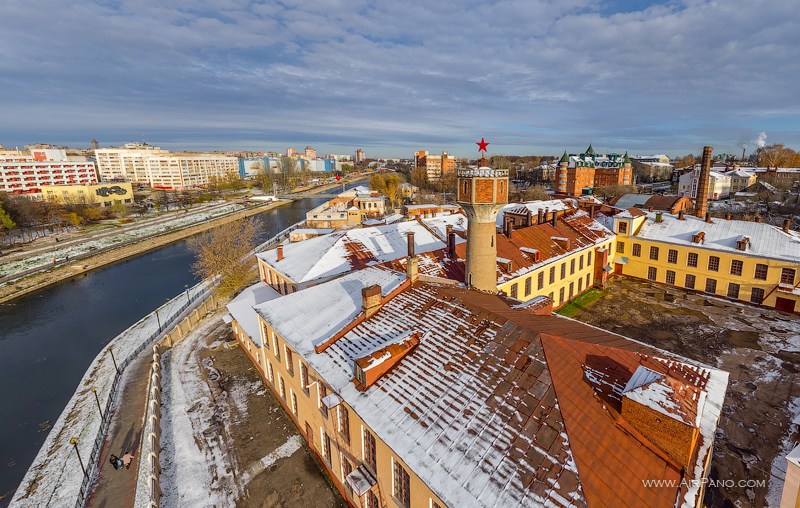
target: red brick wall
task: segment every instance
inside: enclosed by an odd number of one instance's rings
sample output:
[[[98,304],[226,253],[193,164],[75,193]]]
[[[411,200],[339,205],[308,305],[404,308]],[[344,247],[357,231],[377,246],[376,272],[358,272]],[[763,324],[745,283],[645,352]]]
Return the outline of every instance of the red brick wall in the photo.
[[[475,195],[474,202],[479,203],[490,203],[494,202],[494,180],[490,179],[475,179]]]

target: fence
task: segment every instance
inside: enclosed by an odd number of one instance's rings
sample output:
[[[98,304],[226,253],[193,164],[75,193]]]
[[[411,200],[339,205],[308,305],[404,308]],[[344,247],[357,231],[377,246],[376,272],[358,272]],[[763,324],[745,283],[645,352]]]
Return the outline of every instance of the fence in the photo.
[[[77,389],[54,425],[11,501],[11,506],[73,506],[80,507],[84,505],[97,471],[99,456],[111,418],[121,379],[131,361],[158,338],[167,328],[192,307],[204,302],[209,293],[210,283],[202,282],[182,293],[143,318],[113,339],[109,345],[97,355],[79,384]]]
[[[254,250],[255,253],[259,253],[280,242],[288,238],[290,233],[295,230],[304,226],[305,224],[305,220],[301,220],[278,233],[274,236],[265,242],[257,246]]]

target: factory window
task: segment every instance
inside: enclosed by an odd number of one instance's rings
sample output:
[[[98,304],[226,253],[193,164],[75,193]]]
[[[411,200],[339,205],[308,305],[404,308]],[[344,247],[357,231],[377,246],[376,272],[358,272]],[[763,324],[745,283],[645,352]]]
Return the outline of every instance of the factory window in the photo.
[[[532,279],[533,278],[529,277],[525,279],[525,296],[529,296],[531,294],[532,288]],[[541,273],[538,275],[542,275]]]
[[[698,265],[698,254],[696,253],[690,252],[689,254],[688,252],[687,265],[690,267],[697,267]]]
[[[544,273],[545,272],[541,271],[538,273],[537,280],[537,289],[541,290],[543,288],[544,282]]]
[[[716,292],[716,285],[717,281],[714,279],[708,278],[706,281],[705,292],[708,293],[715,294]]]
[[[573,275],[575,272],[575,259],[573,258],[570,262],[570,275]]]
[[[751,294],[750,302],[753,303],[760,304],[763,302],[765,294],[763,288],[753,288]]]
[[[586,277],[586,287],[588,288],[590,286],[591,274],[587,274]]]
[[[578,293],[579,295],[582,291],[583,287],[583,279],[581,278],[579,279],[578,280]]]
[[[293,355],[291,349],[286,345],[284,346],[285,354],[285,358],[287,371],[289,375],[293,377],[294,373],[293,362]]]
[[[554,266],[550,268],[549,277],[549,284],[553,284],[555,281],[555,270],[556,270],[555,266]]]
[[[286,400],[286,396],[285,383],[283,379],[280,374],[278,374],[279,388],[280,395],[282,399]]]
[[[371,491],[367,491],[365,495],[366,499],[366,508],[379,508],[379,504],[377,496],[370,490]]]
[[[616,252],[621,254],[625,252],[624,251],[625,246],[624,242],[617,242],[616,247]]]
[[[300,362],[300,368],[301,386],[306,395],[309,395],[309,379],[308,368],[304,363]]]
[[[639,257],[641,256],[641,244],[635,243],[633,246],[632,252],[632,256]]]
[[[517,298],[518,296],[518,285],[519,284],[515,283],[511,285],[510,290],[510,296],[513,298]]]
[[[574,282],[570,282],[569,291],[569,300],[572,300],[574,296]]]
[[[671,270],[667,270],[666,273],[666,283],[671,285],[675,285],[676,276],[675,272]]]
[[[292,411],[295,417],[299,416],[298,415],[298,403],[297,398],[295,393],[290,388],[290,395],[292,407]]]
[[[332,463],[331,441],[327,432],[323,432],[322,446],[323,450],[323,455],[328,464]]]
[[[688,289],[694,289],[695,287],[695,276],[690,274],[687,274],[685,280],[685,287]]]
[[[742,275],[743,269],[743,261],[735,259],[731,261],[731,265],[730,272],[733,275]]]
[[[795,269],[787,268],[782,268],[781,272],[781,276],[780,283],[788,285],[794,285],[794,281],[795,279],[796,273]]]
[[[350,440],[349,421],[349,414],[348,410],[344,406],[344,404],[339,404],[338,409],[338,430],[344,441],[349,444]]]
[[[676,264],[677,263],[678,255],[678,251],[674,249],[669,249],[668,254],[668,263]]]
[[[560,276],[562,280],[566,277],[566,263],[562,263],[561,266],[560,272]]]
[[[363,432],[363,461],[375,474],[377,465],[376,454],[376,443],[375,438],[368,430],[364,429]]]
[[[657,277],[657,269],[654,267],[648,267],[648,271],[647,276],[648,280],[650,280],[655,281]]]
[[[587,265],[588,267],[591,263],[592,259],[592,251],[588,251],[590,252],[587,252]],[[607,247],[608,249],[608,246]]]
[[[559,291],[559,304],[563,303],[564,302],[565,292],[565,288],[563,287],[561,287]]]
[[[766,264],[756,264],[754,278],[758,280],[767,280],[768,267]]]
[[[322,399],[327,396],[327,390],[326,386],[318,382],[318,406],[322,414],[327,418],[328,414],[328,410],[324,403],[323,403]]]
[[[650,248],[649,257],[652,260],[658,260],[659,254],[659,248],[655,246],[651,246]]]
[[[583,268],[584,263],[583,260],[583,256],[579,257],[579,268],[578,266],[579,271],[584,269]]]
[[[737,299],[738,299],[740,289],[740,285],[735,283],[729,283],[728,287],[727,296],[728,298]]]
[[[716,256],[710,256],[709,259],[708,266],[708,270],[711,271],[719,271],[720,258]]]

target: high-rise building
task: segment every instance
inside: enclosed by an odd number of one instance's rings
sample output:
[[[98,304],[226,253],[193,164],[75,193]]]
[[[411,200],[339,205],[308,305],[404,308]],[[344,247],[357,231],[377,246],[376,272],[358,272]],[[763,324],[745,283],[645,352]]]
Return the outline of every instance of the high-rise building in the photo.
[[[32,198],[41,198],[42,186],[67,185],[88,185],[98,183],[97,174],[94,162],[84,160],[72,160],[67,157],[65,150],[61,149],[48,148],[46,149],[35,149],[28,153],[17,151],[9,151],[0,153],[0,192],[26,195]]]
[[[591,191],[595,188],[617,185],[632,185],[632,165],[627,153],[623,156],[619,154],[596,154],[591,143],[585,152],[577,155],[568,155],[565,151],[559,162],[559,166],[556,173],[555,190],[557,194],[578,196]]]
[[[287,157],[291,157],[297,155],[297,151],[295,148],[291,147],[286,149],[286,155]]]
[[[365,153],[364,149],[360,148],[356,150],[355,155],[355,163],[357,164],[361,164],[365,162],[366,160]]]
[[[425,150],[415,152],[415,168],[424,168],[429,181],[437,180],[449,174],[454,174],[455,170],[455,156],[449,155],[446,151],[439,155],[431,155]]]
[[[317,158],[317,154],[316,150],[312,147],[310,146],[306,146],[304,152],[305,157],[306,157],[313,160]]]

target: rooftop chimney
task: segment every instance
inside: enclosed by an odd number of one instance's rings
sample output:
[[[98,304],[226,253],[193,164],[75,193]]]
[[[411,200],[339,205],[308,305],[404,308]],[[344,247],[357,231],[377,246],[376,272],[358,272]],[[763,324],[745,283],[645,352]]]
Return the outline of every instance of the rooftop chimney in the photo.
[[[362,310],[365,314],[365,318],[368,318],[375,314],[381,307],[382,291],[380,285],[373,285],[362,288]]]
[[[712,222],[710,212],[706,212],[705,217],[705,222],[710,223]]]
[[[407,257],[406,272],[408,278],[412,284],[416,282],[418,278],[419,274],[419,260],[417,256]]]
[[[764,220],[763,219],[760,215],[756,215],[753,222],[760,223]]]
[[[504,230],[505,235],[508,239],[512,239],[513,229],[513,222],[509,220],[509,221],[506,222],[505,227],[505,232]]]
[[[684,215],[684,210],[679,210],[678,215],[678,220],[685,220]]]
[[[730,221],[732,218],[731,214],[729,213],[728,212],[725,216],[725,220],[726,220]]]
[[[648,208],[648,212],[653,212],[654,210],[655,209],[651,206],[649,207]]]
[[[414,232],[408,232],[407,237],[408,246],[408,250],[407,255],[410,257],[414,257],[415,255]]]
[[[783,226],[782,228],[785,233],[787,233],[790,231],[792,224],[792,219],[788,217],[784,219]]]
[[[531,226],[532,224],[532,214],[533,212],[528,207],[527,212],[527,226]]]
[[[453,230],[448,233],[447,243],[448,241],[448,253],[451,259],[456,259],[456,254],[455,250],[456,242],[456,234]]]
[[[544,222],[544,210],[540,208],[538,210],[538,215],[537,220],[538,218],[537,224],[540,224]]]
[[[662,221],[662,212],[660,211],[658,212],[656,212],[655,218],[655,222],[657,223],[661,223]]]
[[[557,212],[555,211],[552,212],[551,225],[554,227],[556,227],[557,217]]]
[[[710,171],[712,160],[712,146],[705,146],[703,152],[702,161],[695,201],[695,216],[702,219],[707,213],[708,187],[709,187]]]
[[[446,236],[449,236],[453,229],[453,225],[448,224],[447,226],[446,224]]]
[[[280,261],[284,259],[283,245],[281,244],[280,243],[277,247],[277,261]]]

